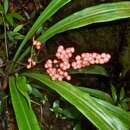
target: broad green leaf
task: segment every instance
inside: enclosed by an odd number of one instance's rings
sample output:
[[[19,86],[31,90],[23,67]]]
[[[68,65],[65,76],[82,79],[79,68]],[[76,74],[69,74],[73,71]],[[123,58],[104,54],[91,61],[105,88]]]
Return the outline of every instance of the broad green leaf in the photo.
[[[29,95],[28,96],[29,91],[26,81],[25,77],[22,77],[16,76],[16,84],[17,88],[21,94],[25,97],[28,103],[29,107],[31,107],[31,101]]]
[[[24,26],[23,24],[19,24],[21,25],[17,25],[14,29],[13,31],[16,32],[20,31]]]
[[[41,14],[35,22],[29,31],[21,44],[21,45],[18,49],[15,55],[13,60],[15,61],[18,57],[22,49],[26,43],[35,33],[42,25],[43,24],[48,20],[49,20],[51,16],[55,14],[58,10],[66,4],[72,0],[52,0],[50,3]]]
[[[94,89],[83,87],[79,87],[80,90],[89,94],[94,97],[104,100],[113,104],[113,101],[110,95],[102,91]]]
[[[9,78],[9,85],[11,97],[13,108],[15,113],[16,119],[18,126],[19,130],[40,130],[40,128],[37,120],[33,111],[31,107],[30,108],[26,100],[22,94],[17,90],[16,81],[15,76],[14,78],[13,76]]]
[[[6,14],[8,10],[9,3],[8,0],[4,0],[4,13]]]
[[[116,116],[123,122],[124,122],[125,125],[126,123],[127,127],[130,127],[130,123],[129,125],[130,121],[130,115],[125,111],[119,107],[117,107],[105,101],[101,100],[97,98],[95,98],[93,99],[97,101],[96,102],[100,104],[102,106],[108,110],[112,113],[114,113],[112,114]]]
[[[107,72],[106,72],[105,68],[101,67],[103,66],[96,65],[92,65],[85,68],[77,69],[71,69],[69,72],[69,73],[74,74],[95,74],[99,75],[108,76]]]
[[[68,30],[74,29],[88,25],[95,23],[111,21],[115,20],[122,19],[130,17],[130,2],[128,1],[124,1],[126,2],[122,2],[110,3],[98,5],[84,9],[71,15],[67,17],[55,24],[51,27],[37,39],[44,43],[45,42],[50,38],[54,36],[55,35]]]
[[[84,92],[80,91],[81,90],[77,88],[66,82],[62,81],[53,81],[47,76],[43,74],[31,73],[29,73],[24,74],[24,75],[37,80],[46,85],[50,88],[57,92],[59,94],[64,98],[70,103],[72,104],[85,116],[98,128],[101,130],[108,130],[106,129],[113,130],[128,130],[128,124],[126,124],[119,119],[117,118],[119,117],[114,116],[112,112],[110,112],[105,108],[104,107],[99,105],[90,95]],[[120,126],[119,124],[120,122]]]

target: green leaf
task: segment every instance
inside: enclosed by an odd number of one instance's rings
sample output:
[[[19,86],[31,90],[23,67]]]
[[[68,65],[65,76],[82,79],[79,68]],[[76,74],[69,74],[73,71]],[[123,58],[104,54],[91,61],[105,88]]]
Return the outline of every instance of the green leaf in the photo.
[[[69,108],[62,109],[64,110],[60,113],[63,115],[67,118],[74,119],[78,119],[78,120],[83,118],[80,117],[82,117],[79,111],[73,107]]]
[[[98,103],[88,94],[83,92],[79,89],[66,82],[62,81],[53,81],[47,76],[43,74],[31,73],[26,73],[24,75],[37,80],[46,85],[50,88],[57,92],[59,94],[64,98],[70,103],[72,104],[86,117],[98,128],[101,130],[121,130],[128,130],[130,126],[127,123],[123,122],[111,112],[110,112],[105,108]],[[128,120],[127,118],[128,121],[130,118],[130,116]],[[115,111],[117,110],[115,109],[114,109]]]
[[[118,99],[117,95],[117,91],[114,85],[112,84],[111,83],[111,88],[112,96],[114,103],[117,103],[117,97]]]
[[[128,97],[124,99],[123,98],[122,102],[126,103],[130,102],[130,98]]]
[[[80,90],[89,94],[94,97],[104,100],[113,104],[113,101],[110,95],[102,91],[94,89],[83,87],[79,87]],[[76,85],[76,87],[77,87],[77,86]]]
[[[16,84],[17,88],[21,94],[25,97],[28,103],[29,107],[31,107],[31,101],[29,95],[28,96],[29,91],[26,81],[25,77],[22,77],[16,76]]]
[[[9,3],[8,0],[4,0],[4,13],[6,14],[8,10]]]
[[[43,94],[36,88],[32,87],[32,91],[31,94],[40,99],[43,100],[44,98]]]
[[[49,20],[51,16],[55,14],[58,10],[66,4],[72,0],[52,0],[49,4],[41,14],[35,22],[29,31],[21,44],[21,45],[18,49],[15,55],[13,60],[15,61],[18,57],[19,56],[22,49],[26,43],[35,33],[42,25],[43,24],[48,20]]]
[[[99,75],[108,76],[108,75],[105,69],[104,68],[104,67],[97,65],[92,65],[85,68],[79,69],[73,69],[68,72],[71,74],[95,74]]]
[[[95,98],[93,99],[103,107],[109,111],[111,113],[118,118],[118,120],[122,121],[122,123],[124,123],[129,129],[130,125],[129,126],[130,119],[130,114],[129,116],[128,112],[125,111],[119,107],[113,105],[105,101]],[[116,130],[118,130],[122,127],[121,126],[117,126],[120,127]]]
[[[4,10],[2,5],[0,3],[0,13],[3,13],[3,9]]]
[[[123,87],[122,87],[120,91],[120,101],[124,99],[125,95],[125,91]]]
[[[17,32],[21,30],[24,26],[22,23],[21,25],[17,25],[14,29],[13,32]]]
[[[38,122],[32,109],[33,108],[30,108],[26,100],[21,93],[17,90],[16,81],[14,77],[12,75],[9,79],[9,85],[11,97],[13,108],[15,113],[16,119],[18,126],[19,130],[40,130],[40,128]]]
[[[8,14],[5,16],[8,23],[12,26],[14,25],[14,21],[12,15],[10,14]]]
[[[12,12],[11,15],[12,17],[19,20],[23,20],[25,18],[23,16],[16,12]]]
[[[59,33],[64,32],[68,30],[74,29],[88,25],[95,23],[111,21],[115,20],[122,19],[130,17],[130,2],[128,1],[124,1],[126,2],[120,2],[110,3],[98,5],[84,9],[69,16],[60,21],[51,27],[37,39],[44,43],[50,38]]]
[[[24,38],[25,36],[19,33],[20,32],[15,32],[12,31],[8,32],[7,33],[9,40],[13,41],[16,40],[20,40]]]
[[[74,130],[82,130],[81,127],[81,125],[79,123],[75,125],[73,129]]]

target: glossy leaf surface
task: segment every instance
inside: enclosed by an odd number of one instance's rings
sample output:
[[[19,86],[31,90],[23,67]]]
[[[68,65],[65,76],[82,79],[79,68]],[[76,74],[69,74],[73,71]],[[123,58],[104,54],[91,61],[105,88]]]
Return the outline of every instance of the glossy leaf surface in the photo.
[[[19,130],[40,130],[40,128],[37,120],[33,111],[31,107],[29,107],[28,103],[24,96],[17,90],[17,86],[15,77],[10,77],[9,82],[10,91],[12,103],[16,118],[16,119],[18,126]]]
[[[81,90],[77,88],[66,82],[62,81],[53,81],[47,76],[43,74],[31,73],[27,73],[23,75],[25,75],[29,77],[37,80],[46,85],[50,88],[57,92],[59,94],[64,98],[70,103],[74,105],[78,110],[92,122],[95,126],[101,130],[108,130],[106,129],[115,130],[128,130],[129,126],[128,122],[129,121],[125,122],[121,120],[113,113],[107,109],[103,106],[102,106],[88,94],[84,92],[80,91]],[[124,117],[126,114],[128,118],[129,117],[129,119],[127,118],[128,121],[130,118],[125,112],[123,113],[125,113]],[[113,106],[114,111],[116,111],[116,107]],[[121,110],[120,112],[122,112]]]
[[[128,1],[124,1],[126,2],[122,2],[110,3],[98,5],[84,9],[71,15],[60,21],[51,27],[38,38],[40,41],[44,43],[46,41],[50,38],[59,33],[64,32],[68,30],[74,29],[88,25],[95,23],[111,21],[121,19],[130,17],[130,2]]]

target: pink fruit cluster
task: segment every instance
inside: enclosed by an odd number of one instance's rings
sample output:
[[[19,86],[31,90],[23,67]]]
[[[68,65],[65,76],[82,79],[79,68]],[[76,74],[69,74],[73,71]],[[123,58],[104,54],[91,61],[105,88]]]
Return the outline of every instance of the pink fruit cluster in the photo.
[[[33,39],[33,45],[38,51],[41,47],[41,42]]]
[[[64,47],[63,46],[59,46],[56,53],[56,59],[53,60],[49,59],[47,60],[44,67],[45,67],[47,72],[52,79],[53,80],[63,80],[63,78],[68,79],[66,80],[71,80],[71,76],[68,74],[67,70],[70,69],[71,65],[70,63],[70,59],[72,56],[72,55],[74,52],[75,51],[73,47],[64,49]]]
[[[77,69],[78,69],[94,64],[104,64],[108,62],[110,60],[111,56],[110,54],[106,54],[106,53],[99,54],[94,52],[95,53],[82,53],[81,55],[77,55],[74,60],[71,64],[72,68]]]
[[[29,58],[28,59],[28,63],[26,67],[28,68],[26,69],[29,69],[35,66],[36,64],[36,63],[31,57]]]
[[[73,54],[75,51],[74,47],[68,48],[65,49],[61,44],[58,48],[55,57],[56,55],[56,58],[52,60],[53,59],[48,59],[45,64],[44,66],[47,72],[52,79],[53,80],[62,80],[64,79],[71,80],[71,76],[68,74],[67,70],[71,68],[75,69],[79,69],[93,64],[102,64],[106,63],[110,60],[111,56],[110,54],[102,53],[103,54],[93,53],[83,53],[80,55],[78,55],[74,57]]]

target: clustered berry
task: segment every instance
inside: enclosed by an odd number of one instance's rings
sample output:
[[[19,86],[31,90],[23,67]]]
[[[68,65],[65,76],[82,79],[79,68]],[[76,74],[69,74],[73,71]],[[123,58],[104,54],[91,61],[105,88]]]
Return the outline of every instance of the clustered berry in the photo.
[[[33,47],[34,45],[37,50],[41,49],[41,42],[33,39]]]
[[[94,52],[95,53],[82,53],[81,55],[77,55],[74,60],[71,64],[72,68],[74,69],[78,69],[94,64],[104,64],[108,62],[110,60],[111,56],[110,54],[106,54],[106,53],[99,54]]]
[[[72,55],[74,52],[75,51],[73,47],[65,49],[64,48],[63,46],[59,46],[56,53],[56,59],[53,60],[49,59],[46,61],[45,66],[47,72],[52,79],[53,80],[63,80],[63,78],[68,79],[66,80],[71,80],[71,76],[68,74],[67,70],[70,69],[71,65],[70,63],[70,59],[72,56]]]
[[[26,69],[29,69],[35,66],[36,64],[36,63],[31,57],[29,58],[28,59],[28,63],[26,67],[28,68]]]
[[[67,80],[71,80],[71,76],[68,74],[67,70],[71,68],[75,69],[79,69],[85,67],[86,67],[93,64],[102,64],[106,63],[110,60],[111,56],[110,54],[102,53],[101,54],[95,53],[83,53],[80,55],[76,55],[78,56],[73,57],[73,54],[75,51],[74,47],[67,48],[65,49],[61,44],[58,48],[55,57],[56,55],[56,58],[52,60],[53,59],[48,59],[45,64],[44,66],[47,72],[52,79],[53,80],[61,80],[65,79]]]

